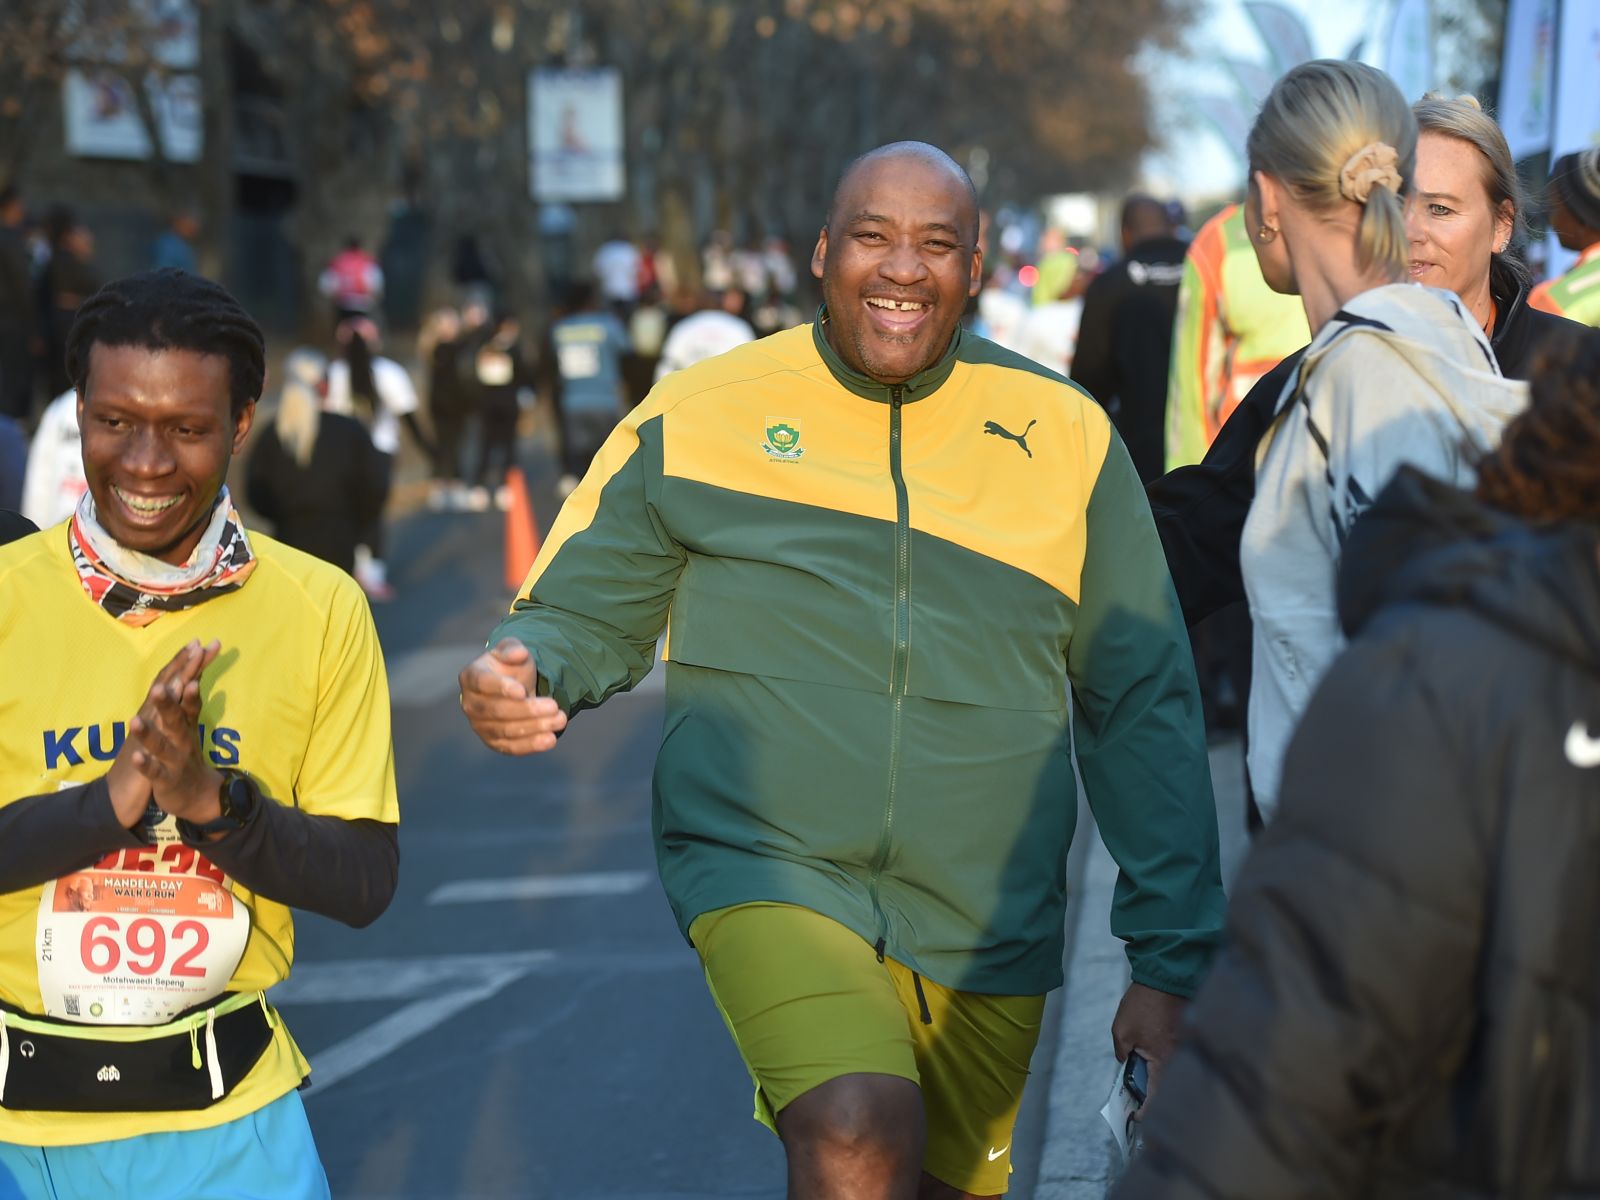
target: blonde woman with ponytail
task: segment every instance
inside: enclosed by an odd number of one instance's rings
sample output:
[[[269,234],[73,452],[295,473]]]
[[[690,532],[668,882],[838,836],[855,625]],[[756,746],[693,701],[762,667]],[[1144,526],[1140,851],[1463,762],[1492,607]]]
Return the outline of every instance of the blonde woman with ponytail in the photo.
[[[1334,595],[1342,545],[1352,525],[1402,463],[1466,486],[1478,455],[1496,443],[1502,425],[1526,404],[1526,386],[1503,379],[1484,331],[1455,294],[1406,282],[1409,259],[1405,209],[1419,133],[1411,108],[1387,75],[1360,63],[1325,60],[1302,64],[1278,80],[1247,139],[1250,175],[1245,221],[1267,281],[1277,291],[1300,295],[1314,339],[1287,384],[1257,454],[1256,494],[1243,533],[1240,561],[1255,630],[1248,755],[1251,785],[1264,818],[1272,818],[1287,741],[1322,675],[1344,644]]]

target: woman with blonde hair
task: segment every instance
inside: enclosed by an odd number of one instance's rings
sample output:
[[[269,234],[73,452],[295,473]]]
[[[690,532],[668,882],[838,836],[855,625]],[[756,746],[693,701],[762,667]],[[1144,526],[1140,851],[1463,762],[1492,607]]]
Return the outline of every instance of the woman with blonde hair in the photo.
[[[380,513],[386,490],[386,469],[363,425],[353,417],[323,410],[325,359],[313,350],[296,350],[285,359],[283,384],[272,424],[260,434],[248,466],[246,492],[251,508],[272,524],[276,539],[353,573],[356,546]]]
[[[1406,211],[1410,278],[1416,282],[1457,293],[1473,320],[1485,330],[1503,374],[1513,379],[1528,379],[1535,349],[1559,331],[1577,332],[1578,324],[1528,306],[1531,280],[1517,250],[1526,233],[1522,190],[1511,153],[1499,126],[1471,94],[1452,98],[1431,92],[1412,107],[1419,127],[1414,185]]]
[[[1526,387],[1504,379],[1483,329],[1453,292],[1402,285],[1410,260],[1404,205],[1416,158],[1417,120],[1389,77],[1361,63],[1323,60],[1302,64],[1280,79],[1265,102],[1246,143],[1251,171],[1245,219],[1268,283],[1277,291],[1301,295],[1314,339],[1287,383],[1257,454],[1256,494],[1241,539],[1241,566],[1254,625],[1248,759],[1251,784],[1264,817],[1274,813],[1284,748],[1319,679],[1343,645],[1335,604],[1335,576],[1350,527],[1401,464],[1410,464],[1451,483],[1470,484],[1474,459],[1496,441],[1503,423],[1526,404]]]

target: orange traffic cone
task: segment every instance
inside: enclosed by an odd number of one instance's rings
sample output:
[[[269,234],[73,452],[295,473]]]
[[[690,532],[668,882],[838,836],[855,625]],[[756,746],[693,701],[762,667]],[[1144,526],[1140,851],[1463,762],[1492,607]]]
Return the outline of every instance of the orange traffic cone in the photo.
[[[504,566],[506,587],[514,592],[519,592],[540,550],[540,537],[524,474],[519,468],[513,467],[506,472],[505,483],[511,494],[505,529],[505,557]]]

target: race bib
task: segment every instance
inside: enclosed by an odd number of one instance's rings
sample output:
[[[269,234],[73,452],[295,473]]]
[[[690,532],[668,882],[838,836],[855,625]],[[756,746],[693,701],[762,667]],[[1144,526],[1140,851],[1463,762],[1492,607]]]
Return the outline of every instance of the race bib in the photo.
[[[89,868],[52,881],[44,889],[39,908],[36,944],[39,986],[46,1016],[90,1024],[155,1025],[224,992],[240,961],[251,929],[249,909],[230,891],[226,874],[178,836],[175,819],[168,815],[150,830],[153,845],[114,851]]]
[[[558,346],[557,350],[560,373],[564,379],[571,381],[593,378],[599,375],[601,368],[600,347],[592,343],[571,343]]]

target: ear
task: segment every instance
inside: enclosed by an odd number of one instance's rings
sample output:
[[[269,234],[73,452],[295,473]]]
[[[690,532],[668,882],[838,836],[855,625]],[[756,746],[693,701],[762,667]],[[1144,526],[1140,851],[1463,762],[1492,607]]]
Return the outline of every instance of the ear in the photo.
[[[256,408],[256,402],[252,401],[241,410],[235,421],[235,428],[232,441],[231,454],[236,455],[242,451],[252,426]]]
[[[1502,201],[1494,217],[1494,244],[1508,247],[1515,227],[1515,209],[1510,199]]]
[[[1263,224],[1274,227],[1279,227],[1279,211],[1282,199],[1282,189],[1278,181],[1264,171],[1257,170],[1252,173],[1251,182],[1260,197],[1260,214]]]
[[[828,246],[828,230],[825,225],[820,231],[813,253],[811,261],[811,271],[814,277],[819,280],[823,278]]]
[[[981,248],[975,246],[972,252],[968,296],[973,297],[978,295],[981,290],[982,282],[982,272],[983,252]]]

